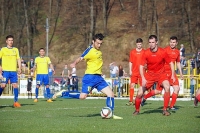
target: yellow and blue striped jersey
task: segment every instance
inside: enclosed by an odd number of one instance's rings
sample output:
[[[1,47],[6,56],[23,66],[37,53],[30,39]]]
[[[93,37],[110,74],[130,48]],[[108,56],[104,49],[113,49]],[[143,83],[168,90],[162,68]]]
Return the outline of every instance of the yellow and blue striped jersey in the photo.
[[[37,66],[36,69],[36,73],[39,74],[48,74],[49,63],[50,65],[51,63],[50,58],[45,56],[46,57],[36,57],[35,60],[35,65]]]
[[[90,46],[83,52],[84,53],[80,56],[85,59],[87,63],[87,70],[86,68],[85,74],[102,74],[102,65],[103,67],[102,53],[101,51],[96,49],[91,46]]]
[[[6,47],[3,47],[0,52],[0,58],[2,58],[2,70],[5,71],[17,71],[17,60],[20,59],[19,53],[18,49],[14,47],[10,48]]]

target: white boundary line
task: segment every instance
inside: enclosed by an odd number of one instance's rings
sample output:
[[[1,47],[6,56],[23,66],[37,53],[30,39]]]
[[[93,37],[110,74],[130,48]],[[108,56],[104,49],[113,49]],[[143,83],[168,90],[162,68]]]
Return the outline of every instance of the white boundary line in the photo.
[[[177,101],[191,101],[191,98],[177,98]],[[163,101],[163,98],[148,98],[148,100],[157,101]],[[0,99],[13,99],[13,96],[0,96]],[[88,97],[85,99],[106,99],[106,97]],[[129,98],[127,97],[115,97],[115,99],[122,100],[129,100]],[[17,98],[22,99],[28,99],[28,96],[20,96]],[[44,96],[38,96],[38,98],[44,98]],[[36,96],[32,96],[32,99],[36,98],[34,97]],[[193,101],[193,98],[192,99]]]

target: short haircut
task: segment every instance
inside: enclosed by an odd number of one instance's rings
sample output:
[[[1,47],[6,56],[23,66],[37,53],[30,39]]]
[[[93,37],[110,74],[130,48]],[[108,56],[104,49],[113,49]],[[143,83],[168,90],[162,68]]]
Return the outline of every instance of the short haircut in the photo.
[[[144,41],[140,38],[139,37],[136,41],[136,43],[142,43]]]
[[[13,38],[14,40],[14,36],[12,35],[8,35],[7,37],[6,35],[6,40],[9,38]]]
[[[156,39],[154,40],[158,41],[158,39],[156,35],[151,35],[150,34],[149,39]]]
[[[46,51],[45,50],[44,48],[40,48],[39,51],[42,50]]]
[[[94,42],[96,39],[103,40],[104,37],[103,34],[99,33],[97,35],[96,33],[93,37]]]
[[[176,40],[178,43],[178,38],[176,36],[172,36],[171,35],[170,40]]]

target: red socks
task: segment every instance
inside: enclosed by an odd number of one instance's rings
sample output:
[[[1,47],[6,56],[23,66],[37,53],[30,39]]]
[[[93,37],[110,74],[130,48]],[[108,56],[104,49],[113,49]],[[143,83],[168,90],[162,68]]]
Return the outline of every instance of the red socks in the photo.
[[[175,104],[178,96],[179,95],[173,92],[172,97],[172,102],[171,100],[170,108],[174,107]]]
[[[163,110],[167,110],[169,104],[170,98],[170,92],[165,92],[164,95],[164,105]]]
[[[197,99],[200,103],[200,94],[196,96]]]
[[[135,107],[136,111],[138,111],[139,113],[141,101],[141,98],[137,97],[135,99]]]
[[[134,90],[134,88],[130,88],[130,92],[129,101],[132,102],[133,102]]]
[[[146,99],[155,95],[155,90],[152,90],[147,94],[142,98]]]

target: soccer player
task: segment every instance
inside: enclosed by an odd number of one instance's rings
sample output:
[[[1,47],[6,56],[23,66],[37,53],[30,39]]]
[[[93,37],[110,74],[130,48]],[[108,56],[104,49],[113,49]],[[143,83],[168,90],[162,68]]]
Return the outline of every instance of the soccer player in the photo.
[[[180,53],[178,49],[176,47],[178,43],[178,40],[176,36],[171,36],[170,38],[170,42],[169,46],[165,47],[165,49],[164,49],[169,57],[170,57],[171,61],[175,64],[176,63],[178,69],[180,74],[181,79],[183,79],[182,70],[181,71],[180,60]],[[179,82],[175,72],[174,71],[175,82],[172,81],[171,76],[171,72],[172,74],[170,66],[168,63],[165,63],[165,67],[164,65],[165,71],[166,73],[171,86],[173,87],[172,100],[170,104],[170,107],[168,107],[172,110],[176,110],[176,108],[174,106],[176,102],[180,88],[179,86]],[[146,102],[146,99],[153,96],[157,94],[161,94],[162,90],[163,89],[155,89],[157,90],[153,90],[143,97],[143,99],[141,104],[143,107],[145,100]]]
[[[131,49],[129,60],[129,73],[131,77],[130,91],[129,102],[125,105],[129,105],[128,106],[135,104],[133,102],[134,93],[134,89],[136,83],[137,85],[139,80],[140,88],[142,87],[142,82],[141,77],[139,72],[139,68],[142,56],[142,55],[144,52],[143,48],[142,47],[143,40],[140,38],[139,37],[136,41],[136,48],[132,50]]]
[[[198,104],[199,101],[200,103],[200,89],[198,89],[195,96],[194,101],[194,105],[197,106]]]
[[[106,82],[101,75],[102,75],[102,68],[103,64],[102,53],[100,50],[101,44],[102,46],[104,36],[101,33],[94,35],[92,43],[83,53],[81,56],[81,57],[78,58],[69,66],[74,67],[81,61],[84,60],[87,62],[87,68],[85,72],[85,74],[82,80],[82,90],[80,94],[72,95],[74,94],[69,94],[69,98],[70,97],[78,99],[85,99],[89,93],[94,88],[95,88],[103,93],[107,95],[106,104],[109,107],[113,110],[114,110],[114,94],[109,86]],[[113,119],[122,119],[124,118],[114,115],[113,114]]]
[[[18,84],[17,67],[17,63],[18,65],[18,74],[22,73],[21,72],[21,62],[18,49],[14,47],[13,48],[14,36],[10,35],[9,34],[6,38],[6,42],[7,46],[2,48],[0,52],[0,58],[2,58],[2,70],[0,72],[0,77],[2,80],[0,91],[0,95],[2,94],[3,90],[10,79],[10,83],[12,84],[14,93],[14,102],[13,106],[16,107],[21,107],[20,103],[18,101]]]
[[[34,73],[36,70],[36,85],[37,83],[35,91],[36,99],[35,97],[34,102],[38,102],[38,93],[40,85],[44,84],[46,87],[47,98],[48,98],[47,102],[53,102],[50,98],[49,80],[48,71],[49,66],[53,72],[54,75],[55,73],[55,71],[49,57],[45,56],[45,52],[44,48],[40,48],[39,52],[39,56],[35,58],[35,65],[33,71],[34,69]]]
[[[170,64],[170,67],[172,72],[171,77],[174,83],[175,80],[174,75],[174,65],[171,61],[167,54],[162,48],[158,47],[158,43],[157,36],[155,35],[150,35],[149,38],[149,48],[146,50],[145,51],[142,58],[140,68],[140,72],[142,80],[142,87],[147,89],[147,90],[151,88],[156,81],[157,83],[157,85],[160,86],[162,85],[164,88],[165,89],[164,100],[163,115],[168,116],[171,114],[167,111],[167,109],[170,99],[170,86],[167,75],[166,74],[164,71],[164,67],[165,63]],[[138,115],[140,110],[140,106],[142,97],[144,93],[144,90],[139,88],[138,93],[135,99],[135,109],[136,109],[133,115]],[[144,73],[144,67],[145,63],[147,66],[147,72]]]

